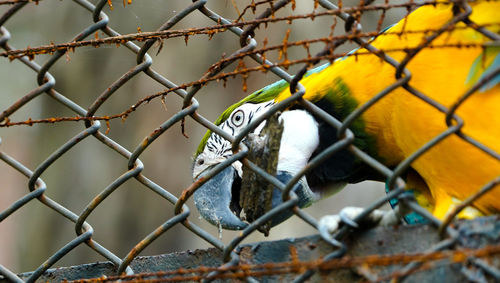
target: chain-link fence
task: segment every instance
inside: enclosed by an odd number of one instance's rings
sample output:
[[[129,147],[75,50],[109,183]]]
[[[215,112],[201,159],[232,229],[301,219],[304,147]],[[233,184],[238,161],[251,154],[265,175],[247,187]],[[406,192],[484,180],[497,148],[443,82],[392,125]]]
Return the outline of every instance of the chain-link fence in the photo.
[[[439,1],[383,3],[364,1],[351,5],[320,0],[308,1],[309,9],[302,9],[303,1],[227,1],[223,4],[212,1],[155,1],[153,7],[161,7],[159,15],[146,7],[144,15],[134,14],[132,7],[146,2],[118,1],[45,1],[1,0],[0,35],[2,65],[15,66],[1,76],[9,78],[1,83],[14,85],[2,101],[1,123],[3,143],[0,155],[10,176],[14,168],[26,178],[12,184],[27,183],[27,188],[9,188],[9,180],[4,185],[0,222],[11,235],[26,233],[35,239],[42,227],[49,227],[50,238],[33,245],[38,246],[54,240],[60,245],[42,256],[46,258],[26,280],[32,283],[47,270],[83,247],[99,259],[111,260],[118,273],[135,274],[130,264],[147,246],[160,245],[158,237],[169,233],[171,242],[179,236],[197,238],[222,251],[225,264],[218,268],[197,270],[207,278],[220,278],[241,268],[238,245],[256,232],[259,224],[284,210],[291,210],[303,224],[317,230],[317,218],[297,206],[297,199],[293,197],[248,226],[241,234],[231,234],[229,244],[218,237],[216,229],[198,225],[193,217],[191,194],[203,183],[174,183],[181,190],[164,186],[145,176],[151,163],[153,174],[171,179],[180,177],[157,170],[178,167],[181,159],[190,161],[196,145],[194,140],[190,152],[178,152],[177,148],[190,133],[190,127],[201,125],[198,134],[207,129],[228,137],[207,118],[225,109],[228,93],[257,89],[266,82],[283,79],[291,83],[292,96],[269,110],[262,118],[296,103],[338,130],[339,140],[309,162],[311,168],[344,148],[386,178],[387,195],[371,203],[354,221],[358,222],[391,199],[395,199],[439,228],[444,240],[429,250],[427,259],[442,259],[439,250],[451,249],[458,242],[459,234],[449,223],[460,211],[495,188],[500,181],[499,176],[469,196],[443,221],[436,218],[405,193],[405,182],[401,176],[417,159],[450,136],[457,137],[500,162],[500,154],[463,132],[463,121],[455,112],[476,91],[498,76],[500,69],[495,69],[475,84],[448,108],[412,86],[412,75],[407,67],[418,53],[427,48],[467,48],[479,46],[467,42],[446,46],[433,46],[434,39],[456,28],[473,29],[491,40],[488,44],[499,44],[500,36],[470,20],[471,8],[467,1],[453,1],[455,16],[444,25],[420,32],[427,38],[416,46],[403,50],[377,50],[370,42],[387,24],[395,21],[421,5],[437,5]],[[402,88],[441,112],[447,128],[396,166],[389,168],[354,145],[354,134],[349,129],[353,121],[397,88]],[[322,61],[331,61],[353,54],[348,51],[359,46],[394,67],[394,80],[388,82],[383,90],[340,121],[301,97],[308,91],[299,82],[307,70]],[[163,224],[137,234],[141,238],[129,240],[133,244],[123,256],[112,249],[115,237],[124,237],[141,226],[128,227],[135,210],[147,210],[148,202],[158,201],[165,211],[149,213],[162,215]],[[60,17],[70,22],[68,29],[75,30],[71,39],[58,34],[50,35],[55,26],[40,26],[36,18]],[[353,231],[349,225],[344,225],[330,242],[337,250],[322,258],[322,262],[342,257],[347,248],[341,239]],[[120,218],[122,229],[115,234],[98,237],[99,231],[106,231],[106,224],[95,230],[91,222],[98,222],[103,214],[110,222]],[[486,261],[475,258],[470,262],[496,280],[500,280],[500,271]],[[114,211],[108,202],[133,181],[135,194],[113,200],[126,209]],[[26,218],[41,223],[37,230],[29,230],[32,222],[21,223],[16,215],[35,203],[39,206]],[[243,160],[248,151],[241,145],[239,151],[208,174],[208,179],[237,159]],[[320,270],[318,262],[313,262],[295,277],[297,281],[304,281]],[[18,271],[0,264],[0,274],[9,280],[22,281],[17,275]],[[49,225],[43,216],[48,210],[65,219],[65,224]],[[79,148],[84,148],[74,168],[65,168],[61,160],[74,157]],[[423,258],[407,258],[408,265],[395,276],[402,277],[419,265],[414,262]],[[296,26],[310,24],[319,34],[294,34]],[[42,31],[29,34],[16,26],[28,21]],[[67,183],[45,183],[42,177],[52,174],[55,180],[71,175]],[[168,153],[156,145],[168,134],[179,139],[161,145],[171,148]],[[148,26],[144,18],[168,19],[160,27]],[[28,131],[43,132],[36,141],[19,138]],[[18,66],[24,66],[33,72],[31,76],[15,77]],[[280,184],[286,196],[304,172],[287,184]],[[197,61],[198,55],[206,52],[213,61],[204,65]],[[166,54],[171,62],[164,67],[153,57]],[[258,274],[248,271],[240,274],[240,279],[258,279]],[[51,187],[65,187],[66,194],[51,196]],[[114,26],[113,13],[125,13],[125,19],[115,21],[125,26]],[[126,88],[133,88],[137,96],[124,98],[120,96]],[[75,236],[58,238],[63,229],[77,231]],[[405,52],[402,61],[391,58],[391,52]],[[230,138],[236,149],[244,135]],[[135,117],[143,115],[146,121],[134,126]],[[24,155],[24,148],[34,148],[33,157]],[[58,81],[67,71],[74,80]],[[43,13],[30,19],[44,5],[49,6]],[[119,54],[115,61],[106,61],[112,52]],[[32,46],[17,50],[13,42]],[[178,75],[187,67],[190,79]],[[271,180],[279,181],[265,172],[256,172]],[[237,101],[244,94],[232,95],[229,101]],[[57,12],[64,4],[71,13]],[[165,112],[154,112],[151,107],[157,105]],[[244,164],[251,168],[256,165],[245,159]],[[231,11],[231,15],[219,14],[218,10]],[[98,76],[91,75],[99,69],[106,69]],[[364,22],[375,28],[367,32]],[[280,25],[283,31],[277,33],[273,28]],[[177,48],[175,54],[169,54],[173,45]],[[83,65],[72,65],[81,59]],[[28,251],[20,260],[30,257]],[[180,233],[181,225],[188,233]],[[147,222],[147,215],[138,221]],[[126,135],[138,138],[126,140]],[[253,79],[259,74],[263,80]],[[489,25],[500,25],[500,20]],[[26,90],[33,83],[34,89]]]

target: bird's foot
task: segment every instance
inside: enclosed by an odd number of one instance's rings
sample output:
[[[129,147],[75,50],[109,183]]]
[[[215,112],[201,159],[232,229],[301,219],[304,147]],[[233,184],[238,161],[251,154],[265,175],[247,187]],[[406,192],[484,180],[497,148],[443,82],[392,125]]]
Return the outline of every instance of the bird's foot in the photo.
[[[362,227],[387,226],[399,224],[401,219],[396,210],[382,211],[384,210],[375,210],[362,219],[362,221],[358,223],[353,220],[359,216],[365,209],[360,207],[345,207],[336,215],[326,215],[321,218],[318,224],[318,229],[322,238],[328,241],[332,239],[332,235],[338,231],[342,223],[349,226],[354,229]]]

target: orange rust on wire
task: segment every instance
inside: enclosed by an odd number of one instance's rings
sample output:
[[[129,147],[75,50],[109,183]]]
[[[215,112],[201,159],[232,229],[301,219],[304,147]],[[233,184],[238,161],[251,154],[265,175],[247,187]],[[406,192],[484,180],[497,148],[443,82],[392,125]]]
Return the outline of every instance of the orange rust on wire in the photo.
[[[415,3],[387,4],[374,5],[358,7],[358,6],[344,9],[330,10],[322,12],[314,12],[307,14],[287,16],[288,17],[275,17],[258,19],[239,23],[234,23],[207,27],[178,30],[170,30],[151,32],[144,32],[105,38],[104,39],[83,41],[71,42],[55,45],[46,45],[37,47],[1,52],[0,56],[9,58],[27,56],[32,59],[35,55],[44,54],[50,54],[59,50],[67,50],[74,48],[92,45],[93,46],[104,44],[122,44],[131,41],[142,41],[155,38],[158,39],[170,38],[200,34],[208,34],[217,31],[223,31],[230,27],[240,27],[254,24],[287,21],[291,21],[299,19],[306,19],[319,16],[338,15],[342,13],[352,13],[358,11],[369,11],[386,10],[392,8],[411,8],[420,5],[434,5],[438,3],[448,3],[457,1],[427,1],[419,4]],[[110,4],[112,6],[111,0],[108,0]]]
[[[253,0],[252,0],[250,4],[245,7],[239,16],[234,22],[239,22],[242,18],[246,11],[251,10],[253,14],[255,14],[257,6],[269,3],[271,3],[275,0],[267,0],[256,2]]]
[[[133,40],[139,41],[143,41],[148,39],[157,38],[161,39],[179,37],[191,34],[196,34],[213,33],[215,29],[225,30],[227,28],[216,26],[214,27],[206,27],[197,29],[175,30],[171,30],[155,32],[140,32],[132,34],[118,36],[92,40],[71,42],[60,44],[52,44],[35,47],[28,47],[25,49],[11,50],[0,53],[0,56],[5,57],[13,58],[25,56],[32,56],[42,54],[51,54],[56,51],[63,50],[73,50],[76,48],[87,46],[91,46],[98,47],[103,44],[117,44],[117,46]]]
[[[2,0],[4,1],[0,1],[0,5],[11,5],[19,3],[35,3],[35,5],[38,5],[41,0]]]
[[[283,39],[282,47],[279,51],[278,61],[279,59],[280,61],[283,57],[284,59],[284,61],[288,61],[287,49],[288,45],[288,40],[291,30],[289,29],[288,28]]]
[[[248,88],[247,83],[248,73],[244,71],[248,69],[245,64],[242,57],[239,61],[235,71],[242,71],[241,76],[242,74],[242,88],[243,92],[246,92]]]
[[[202,183],[205,182],[206,178],[203,176],[201,176],[189,186],[189,187],[182,191],[181,195],[179,196],[178,201],[179,202],[185,203],[187,200]],[[181,211],[177,211],[174,213],[178,214],[182,212]]]
[[[105,120],[106,125],[106,129],[105,133],[106,135],[109,134],[110,130],[110,124],[109,120]]]
[[[312,43],[317,43],[322,42],[327,43],[337,39],[346,39],[351,40],[359,38],[372,38],[375,36],[400,35],[400,33],[390,32],[385,32],[384,34],[380,34],[374,31],[375,32],[368,32],[335,36],[329,37],[312,39],[296,41],[292,42],[287,42],[285,47],[282,44],[270,46],[266,46],[267,44],[267,40],[264,41],[263,48],[257,49],[239,54],[226,59],[222,59],[211,66],[207,72],[208,73],[222,65],[235,59],[242,58],[250,55],[257,54],[261,54],[263,57],[266,51],[276,50],[280,51],[285,48],[285,50],[289,47],[296,46],[308,46]],[[459,43],[461,44],[449,45],[439,45],[439,47],[478,47],[476,43],[469,44]],[[434,30],[419,30],[415,31],[409,31],[406,33],[412,33],[425,35]],[[492,24],[487,24],[482,27],[493,26],[500,26],[499,22]],[[385,49],[389,52],[396,51],[407,51],[402,49],[398,50],[394,49]],[[434,48],[438,47],[438,45],[433,45],[428,48]],[[454,29],[464,29],[468,27],[458,27]],[[371,54],[370,52],[365,54]]]
[[[0,127],[6,127],[22,125],[27,125],[32,126],[33,124],[50,123],[62,122],[71,121],[84,121],[105,120],[109,120],[117,118],[122,116],[111,116],[89,117],[75,116],[73,117],[54,117],[50,118],[33,120],[34,119],[28,118],[27,120],[18,122],[10,122],[10,120],[6,118],[4,119],[6,120],[1,123],[0,122]]]
[[[238,15],[239,18],[241,14],[241,13],[237,6],[236,2],[234,1],[236,0],[231,0],[232,5]]]
[[[301,263],[299,258],[297,249],[295,246],[291,245],[289,247],[291,260],[293,267],[293,272],[296,273],[302,273],[306,271],[308,269],[305,269],[303,265]]]
[[[424,271],[429,270],[437,266],[438,263],[435,261],[426,261],[428,262],[423,262],[418,266],[415,267],[408,270],[401,271],[399,270],[395,270],[395,271],[391,273],[381,277],[376,280],[370,281],[383,282],[387,281],[394,282],[399,282],[398,279],[408,276],[415,273]]]
[[[382,12],[377,23],[377,29],[376,27],[377,32],[381,31],[382,29],[383,22],[385,18],[386,14],[386,11],[388,10],[382,10]],[[385,4],[389,4],[389,0],[385,0],[384,2]]]
[[[181,268],[176,270],[141,274],[89,279],[73,281],[71,282],[101,282],[119,280],[123,280],[134,283],[134,279],[142,279],[149,278],[153,281],[174,281],[195,280],[194,278],[202,279],[205,274],[214,271],[220,272],[212,278],[217,279],[243,279],[249,276],[256,277],[284,274],[295,274],[304,272],[306,270],[317,270],[323,272],[328,272],[339,269],[354,268],[360,266],[382,266],[401,265],[416,262],[422,262],[423,266],[404,272],[396,271],[378,280],[400,278],[401,277],[417,271],[427,270],[435,266],[432,264],[441,260],[448,260],[452,263],[459,263],[464,262],[471,257],[483,258],[500,254],[500,245],[492,245],[477,249],[467,249],[451,251],[438,251],[427,253],[380,255],[372,255],[355,257],[345,256],[341,258],[328,260],[320,259],[308,261],[298,261],[297,252],[292,250],[296,247],[290,248],[292,260],[285,262],[257,264],[242,264],[234,266],[209,267],[203,266],[190,269]],[[164,278],[167,276],[172,276],[174,277]]]
[[[288,66],[301,63],[308,63],[315,60],[327,60],[332,61],[335,59],[347,56],[369,55],[372,52],[359,52],[353,55],[350,55],[346,53],[327,55],[324,56],[279,63],[267,66],[268,65],[262,65],[255,67],[246,69],[242,69],[231,72],[223,73],[215,76],[184,84],[178,86],[146,97],[140,100],[124,112],[117,114],[108,116],[78,117],[80,116],[72,117],[63,117],[34,120],[19,122],[10,122],[10,121],[0,124],[0,127],[6,127],[20,125],[30,125],[38,123],[48,123],[68,121],[91,120],[109,120],[118,118],[122,118],[124,122],[129,114],[137,109],[141,105],[149,102],[156,97],[163,96],[173,91],[197,85],[202,85],[208,82],[234,76],[239,74],[244,75],[256,71],[266,71],[270,68],[276,66]],[[467,47],[477,47],[477,44],[453,44],[449,45],[436,46],[430,45],[425,48]],[[409,47],[402,49],[397,49],[385,50],[386,53],[401,51],[410,51]]]
[[[229,77],[233,77],[240,74],[244,80],[244,91],[246,86],[245,81],[249,73],[258,71],[262,72],[266,72],[272,67],[289,67],[293,65],[305,63],[308,64],[317,60],[326,60],[330,61],[347,56],[361,56],[375,54],[369,51],[359,51],[354,54],[348,54],[348,52],[337,54],[333,54],[300,59],[291,61],[287,61],[270,65],[261,65],[254,67],[239,69],[229,72],[223,72],[215,76],[205,78],[187,83],[150,95],[139,100],[128,109],[120,113],[111,115],[86,117],[79,116],[71,117],[57,117],[42,119],[11,122],[10,120],[5,120],[0,124],[0,128],[22,125],[30,125],[44,123],[50,123],[72,121],[110,120],[120,118],[124,121],[133,112],[142,105],[149,102],[155,98],[162,97],[177,90],[184,90],[189,87],[205,84],[212,81],[226,80]],[[458,44],[429,45],[424,48],[464,48],[483,47],[484,45],[473,43],[469,44],[457,43]],[[406,52],[417,49],[420,47],[413,48],[400,48],[381,50],[380,52],[388,53],[405,51]],[[258,50],[242,53],[232,58],[244,57],[250,54],[259,53],[259,49]],[[214,64],[211,68],[225,60],[230,61],[229,59],[221,59],[218,63]]]

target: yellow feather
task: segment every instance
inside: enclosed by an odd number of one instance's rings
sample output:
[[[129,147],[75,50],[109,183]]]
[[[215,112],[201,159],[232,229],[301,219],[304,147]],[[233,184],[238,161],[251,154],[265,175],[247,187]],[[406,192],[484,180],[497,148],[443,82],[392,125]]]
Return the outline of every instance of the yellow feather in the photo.
[[[464,200],[479,190],[485,185],[500,174],[500,162],[453,134],[441,142],[415,161],[412,166],[424,180],[430,192],[426,205],[433,204],[431,209],[435,216],[442,219],[455,203],[452,199]],[[393,167],[432,139],[447,129],[444,114],[400,87],[385,97],[363,114],[367,132],[376,137],[377,150],[384,163]],[[483,50],[480,46],[466,48],[462,47],[426,48],[418,53],[407,66],[412,75],[409,85],[446,107],[452,106],[470,87],[466,82],[471,65]],[[378,93],[395,82],[395,68],[384,62],[374,55],[362,55],[368,51],[360,49],[357,56],[352,56],[335,62],[323,71],[304,78],[301,82],[307,89],[304,97],[314,102],[327,92],[334,80],[339,77],[347,84],[353,96],[361,105]],[[497,85],[486,92],[473,94],[455,113],[465,121],[462,132],[500,154],[500,86]],[[424,6],[411,13],[408,17],[374,40],[371,44],[381,50],[390,50],[416,47],[421,44],[430,33],[420,33],[426,30],[434,30],[444,25],[453,17],[452,6],[442,4],[435,6]],[[432,42],[433,46],[460,44],[480,44],[490,40],[460,22],[453,31],[444,33]],[[472,20],[479,24],[496,24],[487,28],[492,31],[498,32],[500,21],[498,14],[500,2],[485,1],[471,5],[473,9]],[[486,214],[500,212],[500,186],[473,203],[475,207]],[[387,51],[388,55],[400,61],[407,55],[402,51]],[[278,96],[277,102],[291,95],[287,89]]]

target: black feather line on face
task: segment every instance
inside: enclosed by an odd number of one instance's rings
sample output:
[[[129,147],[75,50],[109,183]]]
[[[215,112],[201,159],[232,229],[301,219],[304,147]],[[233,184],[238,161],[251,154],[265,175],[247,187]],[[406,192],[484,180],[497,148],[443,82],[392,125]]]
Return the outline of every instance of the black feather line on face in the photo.
[[[253,118],[255,113],[261,108],[259,107],[256,112],[251,112],[249,113],[249,117],[248,124],[250,124]]]
[[[221,137],[219,135],[215,134],[215,138],[216,144],[219,144],[220,146],[221,142]]]
[[[212,144],[211,143],[207,143],[207,147],[209,150],[210,151],[215,152],[216,150]]]
[[[227,122],[227,126],[230,130],[231,128],[231,135],[234,136],[235,134],[235,128],[234,128],[228,123]]]

